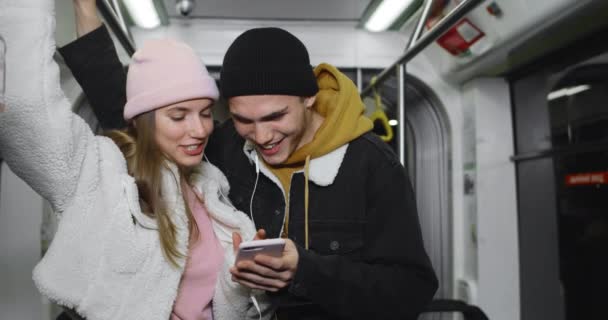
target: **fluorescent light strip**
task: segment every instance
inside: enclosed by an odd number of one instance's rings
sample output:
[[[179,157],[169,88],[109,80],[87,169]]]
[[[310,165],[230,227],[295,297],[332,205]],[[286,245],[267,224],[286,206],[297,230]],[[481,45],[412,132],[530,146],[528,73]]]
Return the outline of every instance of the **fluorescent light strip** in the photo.
[[[590,89],[591,87],[588,85],[582,85],[578,86],[565,88],[551,92],[547,95],[548,100],[552,100],[560,98],[566,96],[571,96]]]
[[[124,3],[128,10],[136,25],[143,28],[153,28],[158,27],[161,23],[160,18],[152,1],[153,0],[124,0]]]
[[[385,30],[389,28],[395,21],[415,0],[383,0],[381,4],[378,6],[374,12],[369,18],[365,24],[365,28],[371,31],[377,32]]]

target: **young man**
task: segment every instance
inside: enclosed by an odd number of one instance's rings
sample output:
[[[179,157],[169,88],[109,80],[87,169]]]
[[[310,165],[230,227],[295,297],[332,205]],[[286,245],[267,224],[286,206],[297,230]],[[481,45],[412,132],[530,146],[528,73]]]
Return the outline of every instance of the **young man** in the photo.
[[[224,172],[230,183],[229,198],[237,209],[249,213],[257,228],[264,229],[268,238],[285,237],[288,243],[281,258],[258,256],[255,261],[241,262],[232,269],[233,279],[246,286],[266,290],[279,306],[278,319],[415,319],[431,299],[437,287],[437,281],[423,246],[413,193],[404,169],[391,149],[371,132],[372,123],[363,116],[363,106],[355,85],[332,65],[322,64],[312,69],[306,47],[295,36],[280,28],[260,28],[247,31],[235,40],[226,53],[221,70],[220,90],[228,102],[232,118],[216,129],[206,151],[209,160]],[[121,112],[115,109],[124,105],[124,74],[106,29],[91,22],[92,31],[62,49],[62,54],[87,95],[103,127],[112,128],[123,126]],[[103,95],[109,86],[113,87],[114,95]]]

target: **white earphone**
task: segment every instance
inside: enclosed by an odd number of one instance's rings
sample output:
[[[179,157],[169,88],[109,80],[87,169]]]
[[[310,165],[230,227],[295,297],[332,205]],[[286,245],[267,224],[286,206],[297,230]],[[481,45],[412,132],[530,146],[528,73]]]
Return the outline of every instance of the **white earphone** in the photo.
[[[259,158],[256,152],[255,156],[255,160],[256,174],[259,174],[260,169],[259,166]]]
[[[253,211],[253,199],[256,191],[259,178],[259,174],[260,170],[259,165],[259,158],[257,154],[256,152],[254,160],[256,171],[256,177],[253,190],[251,195],[250,202],[250,216],[255,226],[255,223]]]

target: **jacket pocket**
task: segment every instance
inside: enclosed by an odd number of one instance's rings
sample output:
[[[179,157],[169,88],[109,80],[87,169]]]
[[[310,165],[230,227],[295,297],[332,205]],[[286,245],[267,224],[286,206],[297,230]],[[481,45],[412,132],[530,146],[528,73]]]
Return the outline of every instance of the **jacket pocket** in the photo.
[[[349,256],[354,258],[359,257],[364,244],[363,237],[363,229],[364,223],[357,221],[325,221],[321,222],[310,222],[309,227],[309,249],[323,255],[342,255]]]

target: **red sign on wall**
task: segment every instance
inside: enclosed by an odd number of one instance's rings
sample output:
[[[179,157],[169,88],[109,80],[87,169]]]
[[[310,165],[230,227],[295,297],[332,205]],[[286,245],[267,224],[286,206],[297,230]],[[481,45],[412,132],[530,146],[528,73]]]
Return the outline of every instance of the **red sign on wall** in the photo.
[[[468,19],[465,18],[455,24],[451,29],[444,33],[441,37],[437,39],[437,43],[446,50],[455,56],[465,55],[469,53],[469,48],[479,40],[486,34],[476,26]]]
[[[566,175],[565,182],[567,186],[590,185],[603,184],[608,184],[608,171],[606,172],[580,173],[574,174],[570,174]]]

